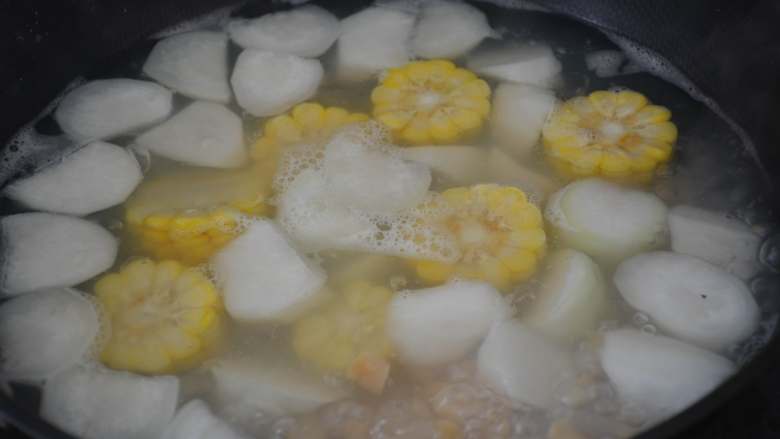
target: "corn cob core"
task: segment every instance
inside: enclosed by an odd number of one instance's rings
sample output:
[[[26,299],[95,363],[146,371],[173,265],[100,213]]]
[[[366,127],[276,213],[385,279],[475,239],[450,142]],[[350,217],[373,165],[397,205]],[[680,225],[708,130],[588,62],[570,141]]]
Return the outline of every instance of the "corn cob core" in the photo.
[[[101,361],[111,368],[151,374],[178,372],[196,365],[212,351],[219,337],[221,304],[218,293],[211,281],[198,271],[187,268],[178,262],[169,260],[158,262],[148,259],[140,259],[127,264],[119,272],[106,275],[99,279],[94,287],[95,295],[111,325],[111,333],[100,355]]]
[[[187,265],[194,265],[204,262],[238,233],[240,218],[245,215],[257,216],[270,215],[271,209],[267,202],[271,192],[272,171],[268,169],[266,164],[255,164],[246,169],[237,171],[202,170],[171,173],[143,183],[126,203],[126,218],[129,232],[141,251],[158,259],[175,259]]]
[[[413,62],[397,68],[389,69],[371,95],[374,117],[388,127],[400,141],[413,145],[436,143],[450,143],[478,132],[490,112],[490,89],[487,83],[468,70],[456,67],[452,62],[443,60]]]
[[[325,107],[316,103],[302,103],[294,107],[289,113],[273,117],[265,122],[262,134],[252,145],[250,153],[255,160],[275,162],[281,149],[287,146],[298,144],[325,143],[335,131],[344,126],[352,123],[365,121],[370,118],[362,113],[351,113],[341,107]]]
[[[524,193],[515,187],[490,184],[480,184],[475,186],[448,189],[441,194],[447,213],[437,220],[454,238],[460,251],[459,259],[453,263],[423,260],[414,261],[416,272],[421,279],[431,284],[439,284],[456,277],[486,281],[505,292],[515,283],[528,279],[536,270],[538,262],[545,252],[546,240],[541,214],[538,208],[528,201]]]
[[[389,370],[388,358],[392,355],[392,350],[384,329],[387,309],[393,292],[387,288],[358,281],[347,286],[330,301],[296,323],[293,329],[293,347],[298,357],[327,373],[347,377],[376,393],[381,392]]]
[[[667,108],[650,104],[645,96],[636,92],[624,90],[620,91],[596,91],[585,97],[576,97],[564,103],[553,113],[543,129],[543,140],[545,155],[559,174],[572,179],[599,176],[618,182],[643,183],[650,181],[659,165],[670,159],[677,136],[676,126],[670,121],[671,113]]]

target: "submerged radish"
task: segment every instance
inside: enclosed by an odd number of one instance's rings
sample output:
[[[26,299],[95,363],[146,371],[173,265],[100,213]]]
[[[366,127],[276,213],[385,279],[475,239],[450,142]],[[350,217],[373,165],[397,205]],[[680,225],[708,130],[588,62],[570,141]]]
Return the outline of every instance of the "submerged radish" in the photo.
[[[414,30],[410,45],[415,55],[425,58],[456,58],[463,55],[476,46],[485,38],[490,36],[493,32],[484,14],[477,9],[465,3],[446,1],[431,1],[423,4],[420,11],[420,16]]]

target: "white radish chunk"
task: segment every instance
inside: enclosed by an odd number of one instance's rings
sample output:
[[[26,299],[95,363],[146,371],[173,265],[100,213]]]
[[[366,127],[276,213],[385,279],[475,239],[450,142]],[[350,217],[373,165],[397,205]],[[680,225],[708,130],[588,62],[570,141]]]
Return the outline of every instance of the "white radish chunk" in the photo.
[[[710,262],[743,279],[749,279],[759,271],[759,264],[757,259],[761,238],[748,225],[719,213],[690,206],[677,206],[670,210],[668,216],[672,250],[676,252],[695,256]]]
[[[574,375],[573,355],[567,350],[514,320],[507,320],[494,326],[478,351],[478,377],[494,390],[516,401],[542,408],[552,408],[556,403],[555,390],[560,382]]]
[[[394,296],[389,306],[386,325],[386,331],[398,354],[402,363],[414,366],[439,366],[459,360],[476,348],[489,331],[494,323],[509,316],[510,310],[500,293],[487,283],[464,281],[455,281],[444,285],[426,289],[407,291]]]
[[[35,381],[46,379],[88,357],[90,349],[95,341],[100,325],[95,306],[78,291],[64,288],[42,290],[16,297],[0,305],[0,348],[2,355],[0,362],[0,373],[4,378]]]
[[[411,43],[412,50],[416,56],[427,58],[457,58],[474,48],[485,38],[490,36],[493,32],[484,14],[476,8],[465,3],[450,1],[434,1],[423,3],[420,16],[415,28]]]
[[[333,15],[320,7],[312,5],[307,5],[292,10],[268,14],[251,20],[239,19],[230,22],[228,26],[228,32],[235,43],[244,48],[265,50],[280,53],[285,53],[305,57],[317,57],[326,52],[339,36],[340,32],[340,24],[338,19]]]
[[[594,72],[600,78],[616,76],[619,74],[620,67],[626,59],[624,54],[622,52],[615,50],[601,50],[588,53],[585,54],[584,58],[587,69]]]
[[[126,200],[143,178],[139,164],[131,152],[121,147],[105,142],[97,141],[86,145],[62,158],[59,162],[46,167],[25,178],[13,182],[4,190],[7,196],[33,209],[75,215],[87,215],[119,204]]]
[[[231,83],[239,105],[248,112],[259,117],[276,115],[288,110],[298,103],[305,101],[315,94],[323,77],[323,68],[318,60],[306,59],[294,55],[247,49],[239,54],[231,79]]]
[[[423,164],[406,161],[361,141],[361,137],[351,130],[336,136],[326,145],[322,167],[328,187],[337,201],[342,205],[372,213],[394,213],[415,207],[425,200],[431,181],[431,174],[429,168]]]
[[[668,337],[648,334],[632,329],[619,329],[605,334],[600,354],[601,365],[623,401],[640,406],[649,418],[659,419],[678,412],[689,406],[713,390],[723,381],[734,372],[735,367],[729,360],[711,352]]]
[[[671,335],[714,351],[721,351],[749,336],[758,327],[759,309],[748,287],[738,278],[707,262],[696,257],[669,252],[651,252],[635,256],[621,263],[615,272],[614,282],[624,299],[633,307],[649,315],[657,326]]]
[[[216,393],[221,405],[231,412],[261,415],[282,416],[310,412],[325,404],[342,399],[347,396],[341,389],[325,384],[322,380],[285,365],[270,364],[266,361],[254,361],[250,358],[231,358],[220,361],[210,369],[216,385]]]
[[[207,404],[200,400],[192,400],[180,408],[171,422],[166,428],[160,439],[249,439],[249,437],[239,432],[224,421],[218,418],[212,413]]]
[[[553,253],[548,259],[548,265],[536,294],[536,299],[524,313],[520,321],[540,333],[563,342],[572,342],[583,337],[596,330],[600,321],[609,310],[608,291],[599,267],[589,256],[576,250],[564,249]]]
[[[481,182],[486,179],[485,166],[488,154],[486,149],[477,147],[456,145],[434,145],[432,146],[419,146],[402,148],[399,152],[403,159],[423,164],[429,167],[435,176],[441,179],[446,183],[460,185],[469,185]]]
[[[117,254],[118,242],[107,230],[92,222],[63,215],[43,213],[25,213],[3,217],[0,221],[3,242],[1,291],[9,295],[14,295],[51,287],[67,287],[81,283],[103,272],[112,266]]]
[[[59,374],[47,381],[43,389],[40,411],[42,417],[72,435],[86,439],[159,439],[176,411],[179,390],[179,379],[172,376],[162,376],[150,377],[100,369],[96,366],[89,367],[75,367]]]
[[[531,168],[519,162],[499,148],[491,148],[487,160],[487,170],[486,175],[490,176],[490,180],[497,183],[515,186],[521,189],[539,204],[546,200],[548,197],[560,188],[561,184],[546,174]]]
[[[532,154],[539,141],[544,124],[548,117],[555,107],[557,100],[554,94],[550,91],[533,86],[521,84],[501,83],[494,92],[491,125],[491,132],[496,141],[511,154],[520,158],[525,158]]]
[[[174,35],[159,41],[151,51],[143,67],[143,72],[156,81],[188,97],[226,103],[231,100],[231,92],[228,80],[228,36],[222,32],[204,31],[194,31]]]
[[[128,133],[160,122],[166,119],[172,111],[172,93],[165,88],[152,82],[128,79],[109,79],[91,81],[72,90],[63,98],[53,116],[63,131],[75,141],[82,142],[109,138]]]
[[[182,110],[167,121],[145,132],[135,140],[138,145],[160,156],[192,165],[219,168],[232,168],[242,166],[248,158],[244,145],[241,119],[224,105],[203,101],[196,101]]]
[[[546,45],[534,45],[530,46],[492,48],[476,52],[467,59],[467,67],[481,76],[496,80],[527,84],[545,88],[552,88],[558,80],[562,67],[551,48]]]
[[[668,232],[666,219],[667,209],[663,202],[653,194],[621,186],[601,179],[592,178],[573,182],[556,192],[549,200],[545,210],[545,218],[553,227],[555,232],[563,245],[585,252],[602,263],[614,264],[627,257],[640,252],[657,248],[664,244]]]
[[[407,11],[389,7],[375,6],[366,9],[341,20],[342,33],[337,42],[335,57],[335,65],[336,75],[340,80],[351,81],[359,81],[366,80],[386,69],[406,64],[411,58],[409,47],[409,40],[415,20],[415,16]]]
[[[297,317],[316,303],[326,278],[321,269],[307,260],[294,249],[285,234],[271,220],[256,220],[239,236],[222,249],[212,260],[216,276],[222,285],[226,310],[234,319],[251,322],[269,322],[288,321]]]

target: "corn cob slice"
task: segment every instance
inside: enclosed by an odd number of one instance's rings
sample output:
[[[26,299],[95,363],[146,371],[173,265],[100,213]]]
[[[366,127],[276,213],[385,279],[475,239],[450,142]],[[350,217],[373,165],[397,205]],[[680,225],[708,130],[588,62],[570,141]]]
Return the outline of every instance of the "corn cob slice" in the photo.
[[[413,62],[401,67],[389,69],[378,87],[373,90],[371,97],[374,107],[373,111],[374,117],[388,127],[400,141],[413,145],[436,143],[450,143],[478,132],[490,111],[490,89],[487,83],[468,70],[456,67],[452,62],[443,60]]]
[[[126,218],[129,232],[142,253],[161,259],[174,259],[188,265],[195,265],[205,261],[238,233],[239,221],[242,215],[262,216],[271,214],[271,208],[268,203],[273,175],[267,164],[259,163],[239,171],[224,171],[202,170],[173,173],[144,182],[126,203]]]
[[[213,352],[219,337],[222,305],[217,291],[212,282],[201,273],[172,260],[157,262],[150,259],[138,259],[126,265],[118,272],[105,275],[96,282],[94,289],[95,295],[111,325],[111,334],[100,355],[102,362],[111,368],[151,374],[159,374],[177,372],[193,367]]]
[[[329,302],[296,323],[293,329],[293,347],[299,358],[314,365],[325,372],[349,378],[365,389],[375,393],[381,393],[389,373],[389,359],[392,354],[391,346],[385,334],[385,325],[386,313],[392,294],[389,289],[364,282],[354,282],[345,288]]]
[[[645,96],[633,91],[596,91],[585,97],[576,97],[567,101],[554,112],[543,129],[543,139],[545,155],[558,173],[567,178],[575,179],[593,176],[599,176],[619,182],[636,183],[645,183],[651,180],[657,168],[671,158],[674,143],[677,138],[677,127],[670,121],[671,113],[667,108],[650,104]]]
[[[325,107],[316,103],[303,103],[295,106],[289,113],[273,117],[265,122],[262,135],[256,140],[250,149],[250,153],[254,160],[275,162],[279,152],[283,147],[303,143],[325,143],[337,129],[351,123],[366,121],[370,118],[362,113],[350,113],[341,107]]]
[[[545,254],[546,240],[541,214],[538,208],[528,201],[524,193],[519,188],[489,184],[480,184],[474,186],[448,189],[441,194],[448,213],[436,219],[442,227],[449,231],[455,239],[460,252],[458,260],[453,263],[423,260],[413,261],[418,277],[430,284],[439,284],[456,277],[486,281],[505,293],[513,284],[527,279],[536,271],[538,262]]]

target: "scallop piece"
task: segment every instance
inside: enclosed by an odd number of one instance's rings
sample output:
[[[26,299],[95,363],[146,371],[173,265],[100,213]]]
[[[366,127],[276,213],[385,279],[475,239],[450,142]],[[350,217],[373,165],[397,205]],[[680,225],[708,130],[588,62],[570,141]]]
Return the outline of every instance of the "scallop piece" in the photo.
[[[422,164],[403,160],[362,141],[357,132],[347,131],[335,137],[326,145],[322,167],[328,188],[332,193],[335,200],[345,206],[373,213],[394,213],[417,206],[425,200],[431,183],[431,174],[429,168]]]
[[[484,14],[478,9],[465,3],[450,1],[433,1],[423,3],[418,21],[411,39],[411,47],[415,55],[425,58],[456,58],[466,53],[475,47],[485,38],[494,33]]]
[[[557,251],[548,257],[547,267],[536,294],[536,299],[524,313],[520,320],[529,327],[543,334],[565,342],[572,342],[583,337],[596,330],[600,321],[609,310],[608,291],[599,267],[590,257],[579,251],[567,249]]]
[[[716,351],[721,351],[749,336],[758,326],[760,311],[748,287],[738,278],[707,262],[696,257],[669,252],[651,252],[637,255],[621,263],[615,272],[614,282],[624,299],[633,307],[649,315],[658,326],[669,334],[694,344]]]
[[[16,297],[0,305],[0,348],[3,354],[0,360],[0,375],[8,379],[31,381],[44,380],[88,357],[100,328],[100,324],[95,306],[79,291],[65,288],[42,290]]]
[[[660,247],[666,242],[668,231],[666,217],[667,209],[663,202],[655,195],[635,189],[624,187],[596,178],[590,178],[573,182],[561,189],[550,197],[545,210],[545,218],[553,227],[556,234],[563,245],[585,252],[600,262],[610,265],[634,254]]]
[[[147,131],[135,139],[137,145],[148,150],[157,155],[184,163],[205,167],[226,168],[240,167],[247,161],[247,155],[244,144],[242,123],[241,119],[224,105],[203,101],[195,101],[165,122]]]
[[[132,153],[121,147],[106,142],[97,141],[88,144],[65,156],[61,160],[38,171],[28,177],[14,181],[4,191],[7,196],[33,209],[81,216],[100,211],[124,202],[140,182],[143,176],[138,162]]]
[[[345,398],[347,394],[341,389],[325,384],[322,380],[306,374],[287,365],[271,364],[267,361],[241,357],[222,359],[210,368],[216,387],[216,396],[223,408],[240,413],[253,413],[274,416],[293,415],[312,411],[323,405]]]
[[[415,366],[440,366],[460,359],[476,348],[489,331],[494,323],[507,317],[510,313],[509,308],[499,292],[488,283],[465,281],[455,281],[444,285],[426,289],[406,291],[394,296],[389,306],[386,325],[386,331],[398,354],[401,362]]]
[[[78,142],[105,139],[128,133],[164,121],[172,112],[172,93],[167,89],[152,82],[121,78],[91,81],[77,87],[66,94],[55,111],[54,118],[67,135]]]
[[[238,57],[231,79],[231,83],[239,105],[251,114],[259,117],[276,115],[288,110],[295,105],[308,99],[316,93],[323,76],[323,68],[318,60],[306,59],[293,55],[250,49],[245,49]]]
[[[43,388],[40,412],[43,418],[72,435],[87,439],[159,439],[176,411],[179,390],[179,379],[173,376],[162,376],[150,377],[100,369],[96,366],[78,366],[58,374],[46,382]]]
[[[246,48],[266,50],[279,53],[285,53],[305,57],[318,57],[327,51],[340,35],[340,22],[334,15],[315,5],[307,5],[288,11],[284,11],[265,15],[251,20],[243,19],[233,20],[228,26],[228,32],[233,41],[241,47]]]
[[[276,224],[269,220],[258,219],[252,222],[243,233],[228,244],[211,259],[216,276],[223,289],[224,304],[229,315],[235,319],[250,322],[269,322],[290,321],[316,304],[321,295],[326,276],[322,270],[297,252],[287,237]]]
[[[573,376],[575,371],[573,357],[570,351],[528,328],[516,320],[506,320],[494,326],[480,347],[477,360],[479,377],[492,389],[507,396],[516,401],[542,408],[552,408],[556,403],[555,390],[560,382]]]
[[[228,80],[228,36],[222,32],[204,31],[194,31],[174,35],[159,41],[151,51],[143,67],[143,72],[156,81],[188,97],[226,103],[231,100],[231,92]]]
[[[538,45],[509,46],[479,50],[470,55],[467,60],[467,67],[480,75],[496,80],[527,84],[545,88],[552,88],[558,80],[562,69],[561,63],[556,57],[551,47],[547,45],[537,44]]]
[[[677,413],[712,391],[735,371],[735,366],[727,359],[711,352],[668,337],[647,334],[633,329],[620,329],[605,333],[600,353],[600,357],[603,368],[622,400],[639,406],[648,418],[657,419]]]
[[[556,95],[548,90],[524,84],[501,83],[496,89],[493,98],[493,108],[491,122],[491,133],[498,143],[510,153],[524,159],[534,152],[535,148],[539,142],[544,124],[557,103]]]
[[[462,185],[469,185],[485,181],[489,179],[485,169],[488,153],[487,149],[470,146],[454,145],[434,145],[430,146],[419,146],[403,148],[398,152],[403,159],[423,164],[429,167],[435,176],[449,184]]]
[[[249,439],[250,437],[238,431],[212,413],[207,404],[201,400],[197,399],[189,402],[180,408],[173,419],[162,434],[161,439]]]
[[[45,288],[73,286],[94,277],[112,266],[117,254],[118,242],[107,230],[92,222],[77,218],[57,214],[41,213],[25,213],[3,217],[0,222],[3,244],[0,290],[9,295],[15,295]]]
[[[337,43],[335,57],[335,73],[340,80],[351,81],[359,81],[366,80],[386,69],[406,64],[411,58],[409,47],[409,41],[415,21],[415,15],[402,8],[395,8],[387,6],[376,6],[365,9],[342,20],[341,24],[342,32]]]
[[[669,211],[668,220],[671,237],[672,251],[698,257],[718,266],[743,279],[749,279],[759,271],[760,267],[757,259],[761,238],[746,224],[717,212],[710,211],[691,206],[681,205],[673,208]]]

